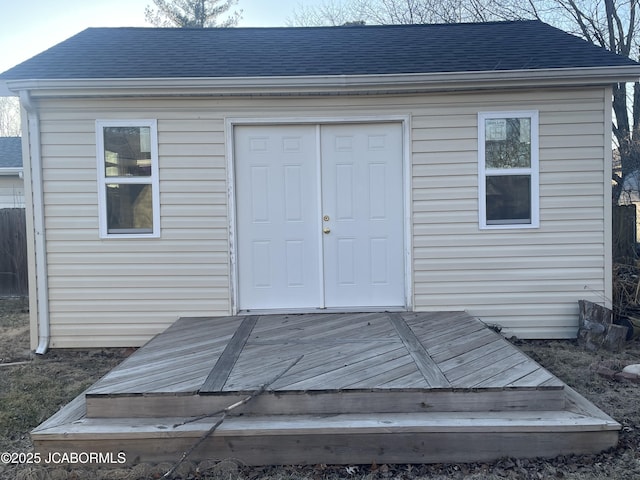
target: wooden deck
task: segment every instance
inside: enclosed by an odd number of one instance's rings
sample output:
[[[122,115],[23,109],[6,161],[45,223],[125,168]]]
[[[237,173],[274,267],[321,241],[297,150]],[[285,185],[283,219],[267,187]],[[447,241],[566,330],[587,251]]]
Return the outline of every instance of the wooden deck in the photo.
[[[527,457],[597,452],[615,445],[620,426],[483,323],[463,312],[273,315],[234,317],[182,318],[135,353],[60,412],[32,432],[34,443],[42,452],[122,448],[130,460],[163,461],[177,457],[217,420],[211,417],[176,427],[186,419],[212,413],[237,401],[268,383],[267,391],[238,410],[193,455],[197,458],[235,458],[249,464],[402,462],[483,461],[509,455]]]

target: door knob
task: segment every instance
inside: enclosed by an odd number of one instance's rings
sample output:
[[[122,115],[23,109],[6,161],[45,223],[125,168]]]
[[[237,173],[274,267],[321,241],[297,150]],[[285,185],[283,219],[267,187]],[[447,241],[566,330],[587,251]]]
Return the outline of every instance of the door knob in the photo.
[[[331,230],[329,229],[331,228],[326,227],[324,228],[323,229],[323,233],[325,234],[329,234]]]

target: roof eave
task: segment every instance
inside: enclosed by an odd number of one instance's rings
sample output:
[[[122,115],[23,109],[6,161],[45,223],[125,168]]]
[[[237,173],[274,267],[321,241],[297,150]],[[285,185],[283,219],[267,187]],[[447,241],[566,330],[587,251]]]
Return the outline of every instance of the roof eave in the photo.
[[[0,80],[0,97],[14,97],[19,95],[16,92],[11,90],[8,86],[6,81],[4,81]]]
[[[0,83],[0,91],[3,85],[14,94],[27,89],[37,96],[50,96],[131,95],[142,96],[175,95],[177,90],[182,95],[279,95],[302,94],[338,94],[407,93],[419,91],[467,90],[513,87],[541,87],[603,85],[638,80],[640,76],[640,65],[611,67],[590,67],[522,70],[395,74],[373,75],[282,76],[258,77],[217,77],[74,79],[37,79],[7,80]]]

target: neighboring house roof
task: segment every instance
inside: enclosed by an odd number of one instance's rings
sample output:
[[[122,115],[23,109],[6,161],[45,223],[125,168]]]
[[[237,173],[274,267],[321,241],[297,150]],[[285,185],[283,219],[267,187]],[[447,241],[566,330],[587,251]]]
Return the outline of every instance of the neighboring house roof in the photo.
[[[514,21],[493,23],[293,28],[213,28],[209,29],[105,28],[90,28],[1,74],[0,81],[39,79],[221,78],[238,77],[280,77],[468,72],[482,72],[639,66],[628,58],[616,55],[577,37],[538,21]]]
[[[22,158],[22,152],[21,137],[0,137],[0,169],[20,169],[23,167]]]

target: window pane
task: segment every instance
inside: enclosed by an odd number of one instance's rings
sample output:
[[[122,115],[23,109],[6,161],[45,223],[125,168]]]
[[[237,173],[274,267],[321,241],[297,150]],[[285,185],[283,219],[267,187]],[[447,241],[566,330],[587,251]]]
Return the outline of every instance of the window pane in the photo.
[[[531,167],[531,122],[530,118],[505,118],[501,119],[485,119],[485,161],[487,169],[508,168],[527,168]]]
[[[108,184],[106,189],[107,193],[107,229],[108,233],[153,233],[152,186],[147,184]]]
[[[514,224],[531,224],[531,179],[529,175],[506,175],[504,176],[490,176],[486,177],[486,211],[487,225]]]
[[[151,160],[150,127],[104,127],[105,169],[105,173],[106,177],[151,176]]]

